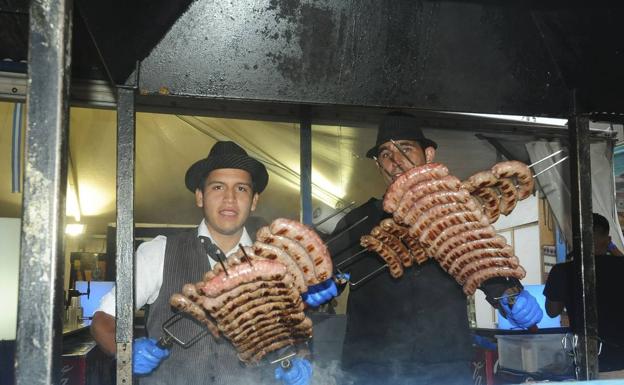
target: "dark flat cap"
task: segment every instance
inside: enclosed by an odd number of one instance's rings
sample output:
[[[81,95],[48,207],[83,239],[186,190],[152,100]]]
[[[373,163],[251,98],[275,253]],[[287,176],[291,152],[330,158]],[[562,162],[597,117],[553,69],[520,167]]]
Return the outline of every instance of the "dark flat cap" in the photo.
[[[264,165],[259,161],[249,156],[245,150],[235,143],[230,141],[218,141],[211,149],[207,157],[196,162],[187,170],[185,177],[185,185],[191,192],[195,192],[196,188],[201,188],[200,184],[204,176],[216,169],[230,168],[243,170],[250,173],[254,187],[254,192],[261,193],[265,188],[268,182],[268,173]]]

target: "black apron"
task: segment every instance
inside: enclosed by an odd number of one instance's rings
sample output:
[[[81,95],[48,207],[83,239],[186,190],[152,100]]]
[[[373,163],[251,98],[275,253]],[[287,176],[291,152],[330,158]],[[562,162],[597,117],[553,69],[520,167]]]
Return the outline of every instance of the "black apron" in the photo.
[[[472,347],[467,312],[467,302],[460,286],[432,259],[422,265],[406,268],[403,276],[398,279],[392,278],[387,269],[349,293],[347,313],[347,327],[342,356],[342,367],[358,384],[377,383],[408,384],[471,384],[470,361],[472,357]],[[365,204],[351,211],[338,225],[335,234],[367,215],[368,219],[350,231],[348,235],[330,244],[335,264],[360,250],[359,237],[367,233],[384,218],[389,217],[382,209],[380,200],[372,199]],[[376,253],[366,253],[358,263],[344,269],[351,272],[353,282],[384,264]]]

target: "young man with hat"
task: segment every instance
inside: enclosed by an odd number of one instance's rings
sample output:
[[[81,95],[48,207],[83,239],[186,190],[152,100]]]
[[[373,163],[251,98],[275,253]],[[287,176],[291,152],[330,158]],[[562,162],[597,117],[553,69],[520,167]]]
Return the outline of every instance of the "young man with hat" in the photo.
[[[473,353],[467,313],[467,299],[461,288],[450,275],[443,271],[437,262],[431,259],[423,264],[406,269],[402,278],[394,279],[387,272],[379,274],[349,291],[347,309],[347,326],[342,355],[342,369],[359,384],[376,384],[384,382],[395,384],[472,384],[472,371],[470,365]],[[376,158],[386,183],[390,184],[402,171],[434,161],[437,144],[424,136],[415,117],[396,111],[385,116],[380,124],[376,144],[365,154],[370,158]],[[383,211],[381,199],[371,198],[368,202],[348,213],[339,223],[333,233],[337,234],[368,216],[366,220],[357,225],[341,238],[330,245],[331,253],[336,263],[360,251],[359,240],[383,219],[391,216]],[[507,316],[518,327],[527,328],[537,323],[542,315],[536,300],[524,290]],[[352,280],[358,280],[384,265],[378,255],[367,251],[358,262],[348,267]],[[481,287],[493,305],[499,306],[495,298],[501,297],[506,290],[514,287],[523,288],[517,280],[493,279]]]
[[[230,343],[222,341],[217,342],[209,334],[187,349],[174,344],[170,350],[158,347],[156,341],[162,334],[161,325],[174,314],[169,304],[169,299],[172,294],[180,291],[184,283],[201,281],[204,273],[216,265],[221,257],[227,257],[237,251],[240,244],[247,247],[253,242],[245,227],[245,223],[257,204],[260,195],[268,183],[268,174],[264,165],[247,154],[243,149],[233,142],[216,142],[206,158],[195,162],[186,172],[185,185],[194,194],[196,206],[203,212],[203,220],[197,228],[168,237],[160,236],[139,246],[136,255],[136,290],[135,305],[137,309],[149,304],[146,328],[148,337],[135,340],[133,351],[134,374],[144,375],[140,384],[233,384],[276,383],[268,367],[247,368],[240,364],[237,353]],[[104,297],[98,311],[94,315],[91,331],[98,344],[109,354],[115,353],[115,294],[113,290]],[[311,375],[310,363],[303,359],[298,358],[293,361],[293,368],[287,373],[278,370],[275,375],[284,385],[306,385]],[[178,334],[192,336],[199,329],[189,319],[183,319],[175,327]]]

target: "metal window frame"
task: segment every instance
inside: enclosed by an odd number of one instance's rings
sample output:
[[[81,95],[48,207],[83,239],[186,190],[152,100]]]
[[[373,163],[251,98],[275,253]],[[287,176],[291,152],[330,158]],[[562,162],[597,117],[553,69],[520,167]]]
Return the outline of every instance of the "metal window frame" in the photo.
[[[72,0],[31,1],[30,15],[28,115],[21,242],[16,366],[16,384],[21,385],[57,383],[60,376],[60,358],[62,333],[63,267],[64,263],[62,249],[64,200],[67,171],[67,146],[68,132],[72,14]],[[120,87],[117,94],[118,122],[117,256],[118,270],[117,334],[118,384],[132,383],[133,271],[134,179],[136,88]],[[589,152],[590,137],[588,116],[573,108],[569,121],[568,139],[571,144],[572,188],[574,245],[581,253],[575,264],[584,311],[580,315],[579,379],[593,379],[597,377],[595,266],[592,245],[591,170]],[[301,140],[302,221],[311,221],[311,113],[304,105],[300,118]],[[435,117],[430,120],[440,124],[444,118]]]
[[[15,367],[17,385],[43,385],[59,383],[60,375],[63,320],[63,284],[64,266],[63,243],[68,154],[69,98],[71,71],[71,46],[73,2],[69,0],[44,1],[34,0],[30,2],[29,66],[29,78],[27,124],[25,139],[25,159],[22,220],[21,225],[20,267]]]

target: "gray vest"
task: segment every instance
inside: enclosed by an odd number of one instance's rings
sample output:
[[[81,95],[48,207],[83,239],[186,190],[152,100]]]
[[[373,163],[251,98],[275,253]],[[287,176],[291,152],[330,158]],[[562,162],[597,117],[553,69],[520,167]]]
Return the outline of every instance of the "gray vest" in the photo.
[[[151,374],[140,379],[140,385],[160,385],[187,384],[191,385],[222,384],[276,384],[275,379],[269,380],[272,371],[271,367],[245,367],[239,360],[230,342],[222,337],[218,342],[209,334],[186,350],[174,343],[169,357]],[[167,238],[163,274],[163,282],[157,300],[150,306],[146,325],[148,336],[157,339],[162,336],[162,324],[174,314],[169,304],[169,297],[176,292],[180,293],[184,284],[200,281],[206,271],[210,270],[210,264],[202,245],[197,236],[197,228]],[[202,327],[190,317],[181,320],[170,329],[183,340],[187,340]]]

